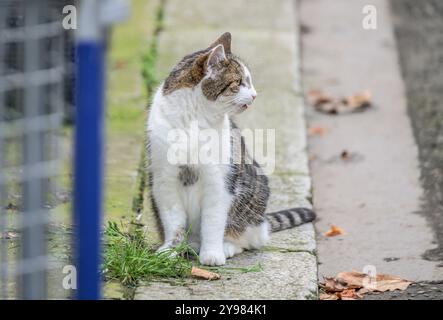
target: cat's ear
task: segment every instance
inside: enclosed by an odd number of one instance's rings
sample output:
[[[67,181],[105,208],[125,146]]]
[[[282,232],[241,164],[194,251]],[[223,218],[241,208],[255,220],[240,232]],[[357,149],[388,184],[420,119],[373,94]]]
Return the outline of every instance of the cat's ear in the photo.
[[[217,45],[214,49],[213,48],[209,54],[207,61],[207,66],[210,68],[223,61],[224,60],[226,60],[226,56],[225,51],[223,45],[219,44],[221,45]]]
[[[220,36],[216,41],[209,46],[209,48],[214,48],[219,45],[222,44],[226,54],[231,54],[231,34],[228,32],[226,32]]]

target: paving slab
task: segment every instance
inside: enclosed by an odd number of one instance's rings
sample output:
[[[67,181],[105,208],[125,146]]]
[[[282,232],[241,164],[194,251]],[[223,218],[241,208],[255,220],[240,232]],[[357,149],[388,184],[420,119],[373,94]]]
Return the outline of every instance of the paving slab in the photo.
[[[311,272],[311,266],[316,263],[316,257],[308,252],[288,252],[266,251],[264,252],[248,252],[235,257],[230,261],[227,267],[246,268],[253,266],[259,261],[263,270],[258,272],[247,272],[235,271],[222,273],[222,280],[214,281],[190,280],[183,284],[178,284],[158,282],[139,287],[136,292],[135,299],[299,299],[315,299],[317,295],[317,282],[305,276]]]
[[[232,51],[246,61],[252,71],[253,82],[258,92],[258,97],[252,108],[238,118],[241,128],[262,129],[275,129],[275,171],[270,175],[271,195],[269,210],[276,210],[297,206],[311,206],[311,186],[306,151],[306,139],[303,101],[300,94],[299,60],[296,4],[293,0],[268,1],[264,0],[254,1],[223,1],[171,0],[166,2],[164,28],[159,38],[159,78],[164,78],[175,64],[185,55],[206,47],[225,31],[230,31],[232,35]],[[273,234],[268,246],[259,251],[246,252],[228,260],[227,267],[251,267],[260,264],[262,271],[243,273],[236,269],[228,274],[222,268],[222,280],[210,282],[191,279],[179,284],[155,282],[139,286],[135,293],[135,299],[311,299],[317,297],[317,269],[315,235],[312,224]],[[143,220],[148,223],[148,230],[152,230],[152,213],[146,207]]]

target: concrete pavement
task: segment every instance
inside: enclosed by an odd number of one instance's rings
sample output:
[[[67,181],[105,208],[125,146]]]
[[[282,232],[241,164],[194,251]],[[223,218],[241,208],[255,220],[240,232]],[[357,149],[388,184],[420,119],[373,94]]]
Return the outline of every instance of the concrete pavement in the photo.
[[[419,215],[424,191],[420,182],[418,152],[407,111],[407,100],[397,56],[397,49],[387,0],[375,0],[370,2],[377,8],[378,27],[375,31],[362,29],[362,9],[368,2],[363,0],[348,1],[302,0],[301,19],[305,32],[302,38],[303,58],[303,76],[305,91],[318,87],[331,94],[340,96],[353,94],[368,89],[372,91],[374,107],[362,113],[335,116],[320,114],[310,109],[308,119],[310,126],[323,126],[329,130],[323,137],[312,136],[309,140],[309,151],[312,156],[311,168],[313,177],[314,205],[319,217],[316,226],[318,234],[319,276],[332,276],[339,272],[355,270],[361,271],[367,266],[374,266],[378,273],[394,274],[414,281],[443,280],[443,269],[435,262],[423,259],[424,253],[435,247],[433,232],[423,216]],[[323,236],[331,224],[337,224],[348,233],[343,236],[328,238]],[[347,161],[340,160],[340,154],[344,149],[355,156]]]

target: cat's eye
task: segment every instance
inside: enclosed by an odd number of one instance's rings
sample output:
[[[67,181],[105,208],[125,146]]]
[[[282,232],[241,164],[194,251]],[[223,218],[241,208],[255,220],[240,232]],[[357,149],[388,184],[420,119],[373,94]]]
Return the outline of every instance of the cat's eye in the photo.
[[[250,79],[248,76],[246,79],[243,79],[241,80],[241,84],[239,85],[246,87],[250,87]]]
[[[235,81],[231,82],[231,83],[230,87],[233,88],[237,87],[241,85],[241,80],[239,80]]]
[[[235,93],[239,91],[240,82],[242,81],[234,81],[232,82],[228,85],[226,89],[222,90],[224,91],[229,88],[230,92],[234,92]]]

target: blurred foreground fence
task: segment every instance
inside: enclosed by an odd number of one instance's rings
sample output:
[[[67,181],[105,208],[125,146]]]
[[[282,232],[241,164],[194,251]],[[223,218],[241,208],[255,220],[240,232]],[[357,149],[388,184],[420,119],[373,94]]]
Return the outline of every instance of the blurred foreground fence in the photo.
[[[46,241],[50,202],[54,191],[53,178],[57,175],[60,157],[57,147],[65,107],[72,108],[73,87],[72,82],[72,40],[62,27],[60,22],[62,1],[10,1],[0,0],[0,209],[0,234],[1,238],[0,257],[0,294],[2,298],[12,298],[16,296],[27,299],[46,298],[48,261]],[[10,241],[17,237],[20,241]]]
[[[48,253],[48,230],[53,199],[57,196],[56,182],[62,156],[60,145],[64,122],[75,122],[75,194],[76,230],[74,242],[78,248],[75,265],[78,270],[78,298],[96,299],[100,297],[100,238],[103,153],[103,80],[105,49],[104,40],[105,24],[122,15],[121,0],[83,0],[79,23],[84,25],[78,36],[76,63],[74,59],[74,31],[62,29],[63,7],[68,4],[77,7],[79,1],[51,0],[0,0],[0,298],[46,299],[48,289],[48,272],[53,268]],[[99,19],[100,15],[106,18],[104,22]],[[113,16],[113,7],[118,14]]]

